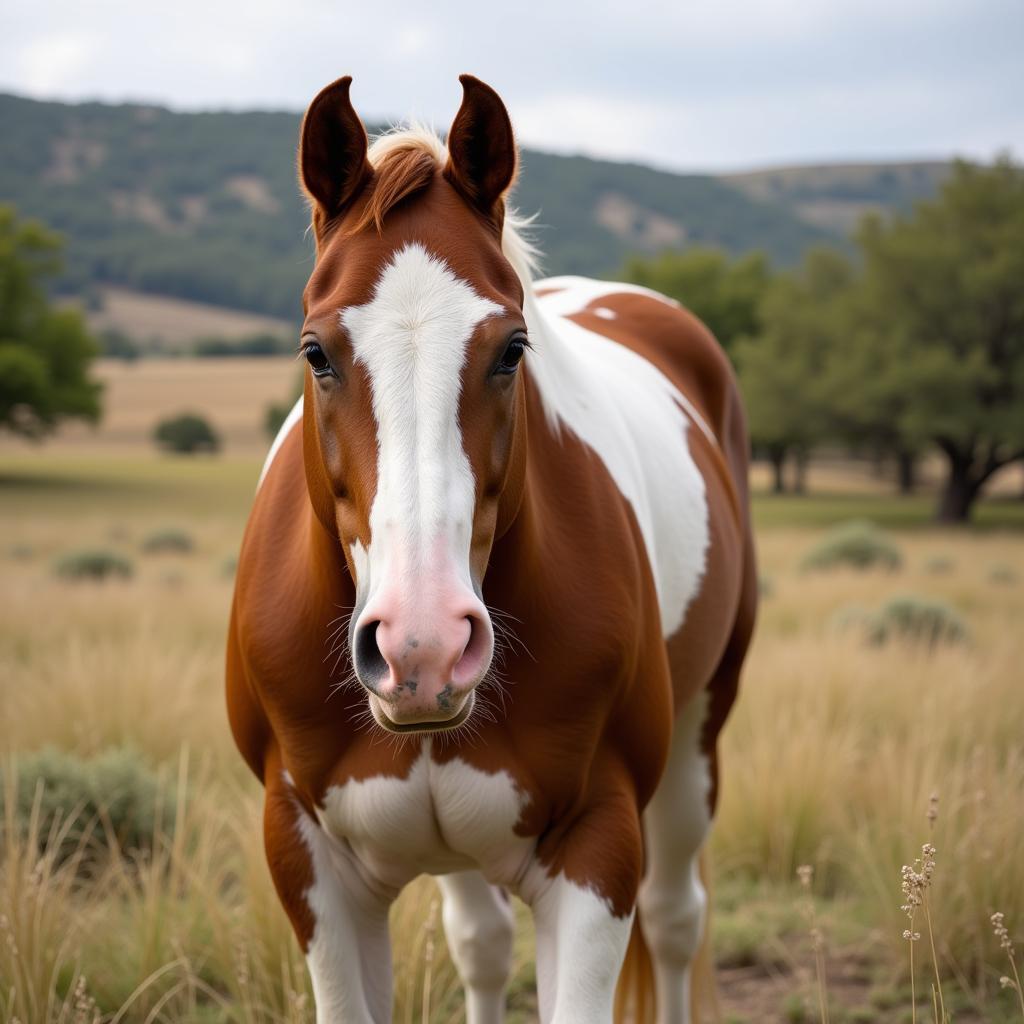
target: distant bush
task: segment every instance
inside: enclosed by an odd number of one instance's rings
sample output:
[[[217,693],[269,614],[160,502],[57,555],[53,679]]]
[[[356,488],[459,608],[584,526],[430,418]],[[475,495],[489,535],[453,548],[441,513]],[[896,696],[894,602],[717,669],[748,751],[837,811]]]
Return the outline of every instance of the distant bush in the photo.
[[[7,548],[6,553],[8,559],[15,561],[29,561],[34,557],[35,551],[32,546],[24,543],[15,543]]]
[[[225,558],[221,565],[220,573],[223,578],[228,579],[233,579],[236,574],[238,561],[237,556],[232,555]]]
[[[989,573],[988,578],[990,582],[1005,585],[1011,585],[1017,582],[1018,576],[1013,567],[1005,564],[996,564],[991,567]]]
[[[109,578],[129,579],[133,574],[133,566],[131,561],[118,553],[102,549],[94,549],[67,553],[56,561],[55,570],[58,576],[70,580],[105,580]]]
[[[966,642],[969,634],[966,624],[953,608],[943,602],[911,595],[896,597],[888,601],[876,614],[868,627],[868,639],[875,644],[883,644],[891,640],[903,640],[931,647],[947,644],[957,644]]]
[[[855,520],[840,525],[830,530],[818,544],[808,552],[800,565],[803,571],[827,570],[845,566],[861,569],[881,567],[893,572],[902,565],[901,553],[888,537],[873,524],[867,521]]]
[[[267,406],[264,417],[264,428],[267,435],[271,440],[275,439],[293,406],[294,402],[284,402],[280,403],[272,403]]]
[[[195,548],[194,542],[190,534],[178,528],[166,528],[152,532],[144,539],[141,546],[142,550],[149,554],[169,553],[184,554],[191,553]]]
[[[295,340],[272,334],[262,333],[239,338],[210,337],[198,339],[193,345],[193,354],[198,357],[223,357],[268,356],[287,354],[293,354],[296,350]]]
[[[137,361],[142,356],[142,348],[137,341],[121,331],[114,329],[107,329],[98,335],[100,352],[103,356],[129,362]]]
[[[947,574],[952,571],[955,566],[953,561],[950,557],[943,555],[938,555],[930,557],[925,563],[923,567],[925,572],[932,575],[942,575]]]
[[[856,628],[862,631],[865,641],[875,646],[882,646],[892,641],[898,641],[929,648],[966,643],[969,639],[969,629],[958,612],[946,603],[914,595],[903,595],[891,599],[874,613],[860,606],[850,606],[837,612],[833,620],[835,627],[842,629]]]
[[[205,418],[199,415],[191,413],[185,413],[160,421],[152,434],[158,446],[167,451],[180,454],[193,454],[203,452],[216,452],[220,446],[220,438]]]
[[[149,851],[158,824],[165,832],[172,828],[169,812],[174,799],[166,796],[162,805],[158,777],[136,752],[125,748],[111,749],[89,760],[50,747],[40,751],[18,756],[14,769],[16,777],[15,818],[26,832],[34,803],[39,800],[39,844],[44,847],[54,827],[58,829],[71,817],[72,822],[63,835],[58,855],[62,860],[71,856],[87,831],[90,850],[109,849],[111,838],[124,850]]]

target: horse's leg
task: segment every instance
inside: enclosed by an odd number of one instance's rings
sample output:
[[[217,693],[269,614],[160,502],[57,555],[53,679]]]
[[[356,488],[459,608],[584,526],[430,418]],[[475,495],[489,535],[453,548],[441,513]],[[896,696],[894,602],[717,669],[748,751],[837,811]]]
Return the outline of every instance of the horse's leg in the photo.
[[[501,1024],[505,1014],[505,992],[511,970],[514,929],[514,917],[508,897],[498,888],[490,885],[478,871],[467,871],[438,877],[437,881],[443,893],[443,921],[449,949],[465,989],[467,1024]]]
[[[315,999],[317,1024],[390,1024],[392,1008],[391,955],[387,919],[392,894],[373,890],[351,861],[350,856],[321,831],[320,826],[300,805],[286,782],[268,778],[264,820],[264,836],[268,864],[278,893],[306,955]]]
[[[698,855],[711,823],[709,796],[711,780],[709,760],[701,751],[701,730],[706,716],[707,694],[701,693],[678,713],[668,764],[657,789],[643,816],[648,863],[637,901],[642,931],[652,957],[655,982],[658,1024],[690,1024],[690,967],[703,935],[707,897],[698,872]]]
[[[624,800],[580,818],[558,852],[558,861],[566,866],[553,877],[543,868],[544,879],[534,892],[524,891],[533,912],[536,930],[536,955],[539,1008],[541,1024],[612,1024],[616,986],[632,930],[636,892],[642,865],[642,847],[637,810],[630,801]]]

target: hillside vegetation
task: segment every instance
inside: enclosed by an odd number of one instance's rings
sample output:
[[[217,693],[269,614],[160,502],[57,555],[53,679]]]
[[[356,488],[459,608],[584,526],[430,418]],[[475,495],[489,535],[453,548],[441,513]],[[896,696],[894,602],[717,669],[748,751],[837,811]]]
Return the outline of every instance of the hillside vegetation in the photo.
[[[312,246],[305,234],[307,215],[295,181],[294,154],[300,115],[291,112],[177,113],[154,106],[52,103],[0,94],[0,201],[13,204],[22,215],[37,217],[67,236],[67,266],[59,286],[100,306],[103,286],[113,286],[297,320],[301,290],[312,265]],[[538,212],[538,232],[548,273],[615,274],[628,255],[698,244],[717,245],[734,254],[760,248],[777,264],[792,265],[812,243],[836,242],[861,209],[901,206],[933,193],[942,165],[816,169],[737,176],[680,175],[629,164],[525,151],[516,201],[523,212]]]

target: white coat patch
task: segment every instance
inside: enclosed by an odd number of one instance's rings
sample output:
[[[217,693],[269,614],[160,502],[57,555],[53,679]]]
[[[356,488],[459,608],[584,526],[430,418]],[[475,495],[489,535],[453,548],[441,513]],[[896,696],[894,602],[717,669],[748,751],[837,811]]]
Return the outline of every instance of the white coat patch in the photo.
[[[708,513],[704,481],[691,456],[687,442],[689,402],[658,368],[630,349],[569,319],[599,297],[627,292],[643,294],[675,306],[670,300],[646,289],[579,278],[558,278],[536,283],[537,289],[560,289],[536,299],[528,293],[525,310],[534,350],[529,356],[530,379],[536,380],[549,421],[556,430],[566,426],[597,453],[634,512],[643,536],[658,595],[663,636],[677,632],[703,577],[709,540]]]
[[[487,774],[456,758],[439,765],[430,758],[431,741],[426,741],[407,778],[380,776],[328,788],[319,815],[322,827],[334,837],[345,840],[361,864],[385,885],[400,887],[421,873],[442,874],[478,867],[493,884],[513,885],[532,852],[535,840],[516,835],[514,829],[529,798],[506,772]]]

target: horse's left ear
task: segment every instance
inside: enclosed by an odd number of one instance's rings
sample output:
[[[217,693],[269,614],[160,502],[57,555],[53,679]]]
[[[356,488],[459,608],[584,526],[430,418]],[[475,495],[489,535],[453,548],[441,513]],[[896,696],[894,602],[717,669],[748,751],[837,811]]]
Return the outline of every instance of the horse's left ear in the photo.
[[[366,131],[352,105],[350,97],[351,76],[345,76],[325,87],[310,104],[301,126],[298,160],[301,183],[316,205],[316,220],[320,226],[343,213],[357,197],[373,172],[367,158],[368,141]]]
[[[449,160],[444,172],[449,181],[477,208],[500,225],[503,221],[504,211],[501,200],[514,181],[517,167],[517,151],[510,119],[502,100],[492,88],[471,75],[464,74],[459,77],[464,91],[463,100],[448,135]]]

